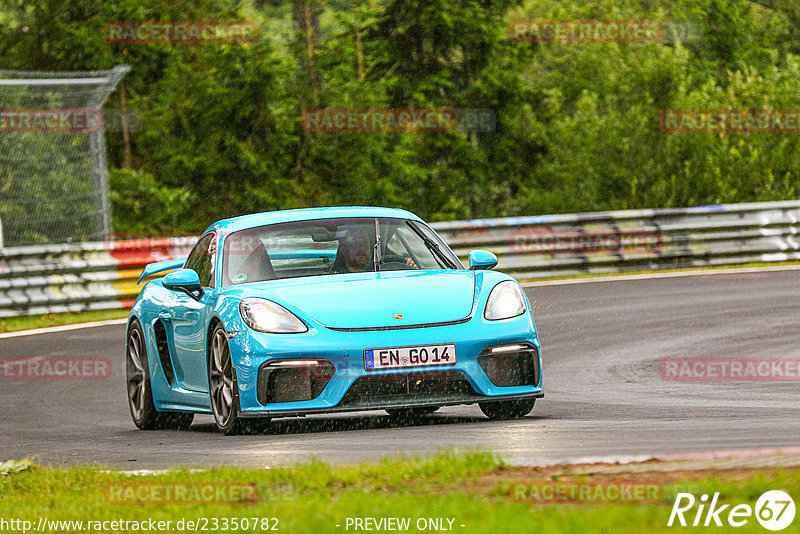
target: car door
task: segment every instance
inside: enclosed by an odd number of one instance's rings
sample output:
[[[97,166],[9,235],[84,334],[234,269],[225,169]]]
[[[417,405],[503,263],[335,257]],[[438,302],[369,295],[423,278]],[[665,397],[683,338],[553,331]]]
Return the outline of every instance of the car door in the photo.
[[[214,269],[216,262],[217,235],[211,231],[199,239],[186,261],[185,267],[196,271],[204,290],[203,295],[197,300],[182,292],[172,292],[171,304],[166,307],[163,318],[171,324],[174,342],[176,374],[181,386],[190,390],[204,392],[208,392],[207,360],[207,333],[205,328],[209,302],[213,299],[214,289]]]

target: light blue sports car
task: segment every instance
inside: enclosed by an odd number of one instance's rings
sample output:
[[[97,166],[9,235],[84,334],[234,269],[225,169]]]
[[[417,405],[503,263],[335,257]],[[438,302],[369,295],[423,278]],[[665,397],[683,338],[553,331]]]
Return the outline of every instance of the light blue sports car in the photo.
[[[272,418],[336,412],[381,409],[397,417],[421,417],[448,405],[477,403],[489,418],[518,418],[530,413],[536,398],[542,397],[540,345],[528,299],[512,276],[490,270],[498,263],[494,253],[476,250],[469,253],[469,270],[427,224],[408,211],[370,207],[345,207],[278,211],[244,216],[216,222],[202,235],[187,258],[152,263],[145,268],[139,282],[156,272],[173,271],[146,284],[130,312],[127,331],[127,390],[133,422],[141,429],[189,427],[196,413],[213,414],[218,428],[227,435],[267,423]]]

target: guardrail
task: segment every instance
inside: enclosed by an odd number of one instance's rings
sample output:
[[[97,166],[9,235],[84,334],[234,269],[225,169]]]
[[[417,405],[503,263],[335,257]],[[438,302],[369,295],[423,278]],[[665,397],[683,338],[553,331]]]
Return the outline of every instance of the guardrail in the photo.
[[[718,266],[755,262],[775,262],[800,260],[800,201],[703,206],[691,208],[653,209],[504,218],[439,223],[433,226],[460,257],[465,257],[469,249],[485,248],[494,251],[500,259],[498,268],[523,279],[573,275],[587,273],[602,273],[683,267]]]
[[[7,248],[0,251],[0,317],[121,308],[131,307],[141,287],[135,285],[143,267],[149,263],[188,255],[197,237],[174,237],[167,238]]]
[[[776,262],[800,260],[800,201],[706,206],[691,208],[640,210],[519,217],[435,223],[434,228],[463,260],[470,249],[483,248],[495,252],[501,260],[497,268],[523,279],[679,267],[728,265],[755,262]],[[188,255],[196,237],[168,238],[0,249],[0,317],[19,315],[130,307],[141,288],[135,282],[146,263]]]

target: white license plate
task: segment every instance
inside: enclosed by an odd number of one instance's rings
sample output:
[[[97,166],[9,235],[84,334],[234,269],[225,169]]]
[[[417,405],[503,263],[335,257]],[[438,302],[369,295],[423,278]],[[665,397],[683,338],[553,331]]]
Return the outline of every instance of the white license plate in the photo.
[[[364,355],[365,369],[370,370],[426,366],[447,365],[454,365],[456,361],[456,350],[454,344],[442,344],[440,345],[428,345],[409,347],[403,347],[372,349],[365,350]]]

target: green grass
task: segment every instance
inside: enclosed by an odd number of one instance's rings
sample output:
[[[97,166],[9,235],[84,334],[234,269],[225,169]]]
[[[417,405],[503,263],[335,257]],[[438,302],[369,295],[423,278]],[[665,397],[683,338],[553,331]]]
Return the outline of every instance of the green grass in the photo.
[[[800,470],[748,471],[744,470],[697,473],[638,473],[629,475],[562,475],[550,470],[508,466],[489,454],[475,453],[444,453],[426,460],[397,458],[351,466],[332,466],[318,461],[287,467],[251,470],[227,467],[195,472],[176,470],[157,475],[136,476],[90,467],[53,469],[23,464],[0,467],[0,496],[0,518],[19,518],[37,523],[40,516],[53,520],[148,520],[167,521],[233,518],[277,518],[279,533],[354,532],[345,528],[347,517],[410,517],[413,533],[418,517],[453,518],[453,531],[466,533],[575,532],[668,532],[676,529],[665,527],[677,488],[690,487],[695,494],[720,492],[722,503],[754,505],[759,495],[770,489],[783,489],[791,495],[800,495]],[[108,504],[106,495],[110,484],[154,484],[158,487],[185,482],[240,483],[257,487],[259,498],[256,504],[220,503],[197,505],[161,504]],[[513,488],[520,483],[620,483],[628,476],[630,481],[662,481],[665,491],[657,502],[601,504],[589,503],[540,504],[513,498]],[[739,532],[764,532],[753,518]]]
[[[53,314],[22,316],[4,318],[0,319],[0,333],[13,332],[46,327],[106,320],[127,318],[129,310],[123,309],[116,310],[103,310],[58,314]]]

